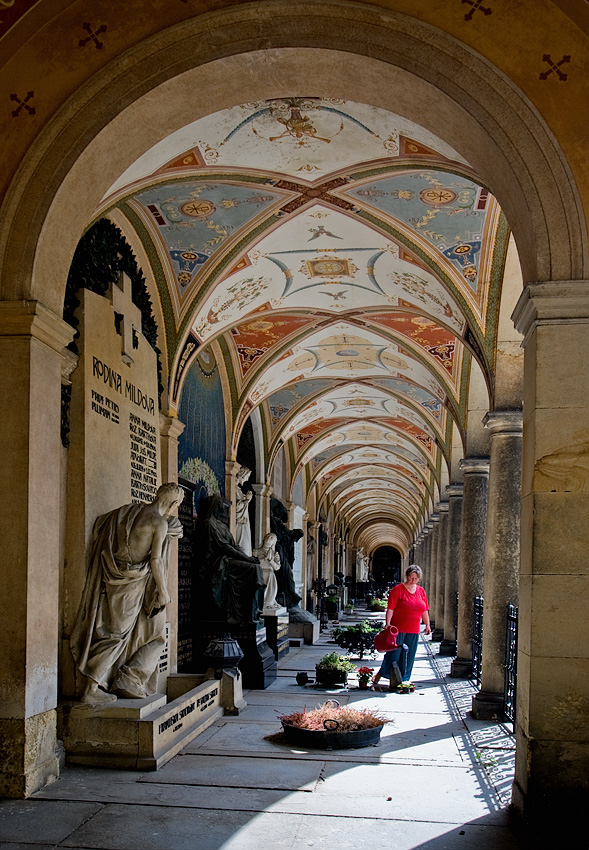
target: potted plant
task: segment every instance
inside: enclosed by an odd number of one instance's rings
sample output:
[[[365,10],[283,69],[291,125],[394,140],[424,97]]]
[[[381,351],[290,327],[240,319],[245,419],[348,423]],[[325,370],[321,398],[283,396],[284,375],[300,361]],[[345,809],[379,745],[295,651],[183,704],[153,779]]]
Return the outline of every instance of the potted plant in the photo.
[[[321,684],[328,687],[338,685],[346,685],[348,673],[355,672],[356,669],[354,664],[346,658],[334,652],[331,652],[322,657],[316,666],[316,678],[317,684]]]
[[[368,710],[358,710],[348,706],[340,707],[336,700],[330,700],[312,709],[281,716],[284,738],[291,743],[299,746],[329,749],[354,748],[378,744],[384,723],[391,722]]]
[[[375,635],[383,628],[383,623],[366,619],[358,623],[352,625],[335,627],[333,631],[333,638],[340,647],[357,656],[362,660],[364,652],[372,650]]]
[[[353,614],[354,608],[353,604],[349,602],[345,606],[345,613],[349,615]]]
[[[377,612],[386,611],[387,607],[387,600],[385,599],[374,598],[370,605],[370,611]]]
[[[368,684],[371,679],[373,675],[373,669],[365,666],[363,666],[357,669],[358,680],[358,684],[360,689],[368,689]]]
[[[329,595],[325,600],[325,610],[327,614],[329,619],[337,620],[339,612],[339,607],[340,601],[339,596],[335,595]]]

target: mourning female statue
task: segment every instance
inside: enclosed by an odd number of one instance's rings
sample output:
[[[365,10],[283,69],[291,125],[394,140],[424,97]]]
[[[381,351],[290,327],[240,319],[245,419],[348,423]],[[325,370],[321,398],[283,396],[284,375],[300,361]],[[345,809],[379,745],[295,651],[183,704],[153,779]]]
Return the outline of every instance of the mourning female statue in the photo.
[[[286,523],[288,516],[286,509],[278,499],[271,497],[270,529],[277,537],[276,549],[280,557],[281,567],[277,574],[278,589],[277,602],[288,609],[291,622],[300,622],[315,621],[314,616],[301,609],[299,605],[301,598],[296,591],[293,572],[293,567],[295,556],[295,543],[303,537],[304,533],[301,529],[289,529]]]
[[[182,501],[185,492],[177,484],[169,483],[160,487],[153,502],[146,504],[129,504],[98,517],[94,525],[89,569],[76,622],[70,640],[73,657],[86,682],[81,701],[92,704],[101,704],[115,701],[118,695],[125,698],[143,698],[156,690],[157,667],[165,642],[165,607],[170,601],[166,586],[170,539],[182,537],[182,527],[179,520],[170,514]]]
[[[247,554],[237,544],[223,519],[228,504],[217,494],[200,499],[195,536],[196,565],[202,593],[201,606],[202,616],[209,620],[222,619],[231,625],[256,623],[260,616],[261,591],[266,587],[258,558]]]
[[[265,537],[261,545],[253,550],[253,554],[259,559],[266,586],[263,603],[263,613],[266,615],[275,615],[277,610],[280,610],[282,606],[276,601],[276,596],[278,589],[277,581],[275,573],[281,569],[280,557],[276,550],[277,536],[273,533],[268,533]]]
[[[249,506],[253,493],[252,491],[244,492],[242,488],[251,475],[251,471],[245,466],[241,466],[237,473],[236,502],[236,543],[248,556],[252,556],[252,549],[250,523],[249,516]]]

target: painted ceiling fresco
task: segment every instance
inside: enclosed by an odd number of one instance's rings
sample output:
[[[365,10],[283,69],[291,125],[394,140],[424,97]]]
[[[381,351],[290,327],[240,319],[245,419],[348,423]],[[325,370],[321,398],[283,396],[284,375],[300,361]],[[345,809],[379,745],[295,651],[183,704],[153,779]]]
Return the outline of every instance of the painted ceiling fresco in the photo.
[[[395,114],[350,101],[301,96],[238,105],[189,124],[146,152],[112,186],[99,213],[115,208],[135,231],[151,261],[166,318],[166,348],[172,413],[178,407],[184,374],[192,358],[214,344],[222,353],[229,390],[226,402],[235,429],[226,454],[234,457],[246,418],[260,416],[267,468],[283,451],[291,479],[303,472],[305,494],[321,510],[361,520],[363,508],[411,534],[433,498],[451,454],[453,427],[464,434],[469,372],[474,357],[492,387],[494,342],[508,229],[498,204],[461,157],[440,138]]]

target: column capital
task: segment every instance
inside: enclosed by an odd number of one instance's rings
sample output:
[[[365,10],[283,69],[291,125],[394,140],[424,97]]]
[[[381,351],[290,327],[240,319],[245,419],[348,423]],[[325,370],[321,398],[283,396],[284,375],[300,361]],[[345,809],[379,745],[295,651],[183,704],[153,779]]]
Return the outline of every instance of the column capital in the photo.
[[[457,483],[453,483],[445,487],[445,492],[449,499],[458,497],[462,497],[464,492],[464,488],[463,484]]]
[[[225,462],[225,471],[226,475],[236,476],[237,472],[238,472],[242,465],[242,464],[236,461],[230,460]]]
[[[41,303],[37,301],[5,301],[0,303],[0,336],[11,337],[32,337],[42,342],[55,351],[60,353],[74,339],[75,329]]]
[[[269,497],[273,492],[273,487],[265,483],[254,483],[250,485],[257,496],[262,496]]]
[[[482,420],[484,427],[490,431],[491,435],[500,434],[523,435],[523,411],[512,409],[510,410],[489,411]]]
[[[437,504],[436,509],[439,513],[447,513],[449,509],[449,502],[446,500],[442,501],[441,501]]]
[[[531,282],[526,285],[516,305],[511,317],[517,330],[524,335],[523,346],[525,346],[530,335],[538,326],[554,324],[569,324],[579,322],[586,322],[589,317],[589,280],[567,280],[559,281]]]
[[[440,517],[436,506],[436,511],[431,514],[430,517],[430,522],[435,523],[439,522]]]
[[[185,423],[182,422],[176,417],[167,416],[160,412],[159,423],[160,421],[160,435],[170,437],[177,439],[183,432],[185,428]]]
[[[462,458],[459,462],[459,467],[463,470],[464,474],[488,474],[489,472],[490,461],[489,457],[470,457],[466,458]]]

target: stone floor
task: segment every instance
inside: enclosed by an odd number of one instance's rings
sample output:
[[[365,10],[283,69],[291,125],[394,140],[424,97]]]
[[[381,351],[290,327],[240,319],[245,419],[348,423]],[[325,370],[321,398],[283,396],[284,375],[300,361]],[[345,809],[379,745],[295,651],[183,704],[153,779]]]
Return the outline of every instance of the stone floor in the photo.
[[[276,850],[361,850],[411,850],[516,850],[519,846],[512,832],[507,808],[513,772],[514,742],[508,726],[474,721],[467,713],[474,690],[471,683],[446,678],[450,662],[436,654],[438,646],[421,642],[413,674],[417,687],[413,694],[361,692],[351,680],[349,688],[332,691],[296,685],[295,674],[305,669],[312,677],[316,660],[335,647],[326,632],[316,646],[294,648],[280,664],[278,679],[266,691],[247,691],[248,706],[239,717],[219,720],[158,772],[141,773],[66,767],[60,780],[25,801],[0,801],[0,849],[5,850],[48,850],[56,847],[101,850],[248,850],[268,846]],[[390,719],[376,747],[343,751],[298,750],[270,738],[280,731],[279,714],[317,705],[333,695],[341,702],[377,710]],[[362,663],[377,667],[378,660],[365,659]]]

